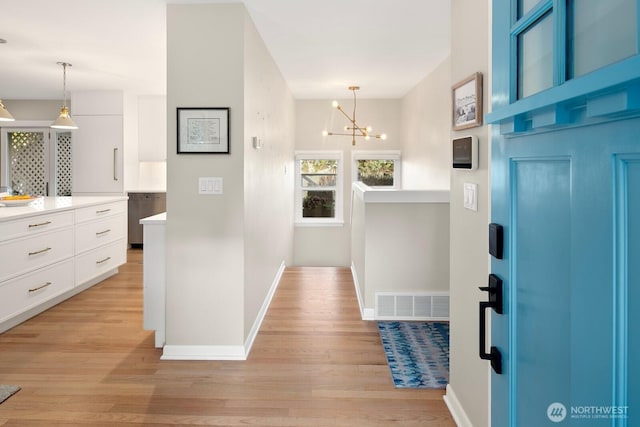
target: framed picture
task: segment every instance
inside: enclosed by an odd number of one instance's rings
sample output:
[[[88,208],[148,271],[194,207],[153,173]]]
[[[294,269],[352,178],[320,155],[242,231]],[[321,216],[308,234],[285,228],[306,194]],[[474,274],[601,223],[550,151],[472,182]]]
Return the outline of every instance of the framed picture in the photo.
[[[461,130],[482,125],[482,74],[477,72],[456,84],[452,88],[452,106],[453,130]]]
[[[229,108],[177,108],[177,154],[185,153],[230,154],[229,139]]]

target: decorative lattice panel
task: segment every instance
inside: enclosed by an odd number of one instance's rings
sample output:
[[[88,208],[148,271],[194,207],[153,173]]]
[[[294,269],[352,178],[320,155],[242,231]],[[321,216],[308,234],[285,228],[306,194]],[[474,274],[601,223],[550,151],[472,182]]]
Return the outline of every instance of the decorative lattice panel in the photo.
[[[44,195],[46,191],[45,180],[45,157],[44,132],[9,132],[10,150],[9,156],[10,164],[10,181],[13,191],[21,194]]]
[[[56,165],[55,164],[56,178],[56,187],[55,185],[56,196],[70,196],[72,188],[72,153],[71,149],[72,145],[71,133],[69,132],[57,134]]]

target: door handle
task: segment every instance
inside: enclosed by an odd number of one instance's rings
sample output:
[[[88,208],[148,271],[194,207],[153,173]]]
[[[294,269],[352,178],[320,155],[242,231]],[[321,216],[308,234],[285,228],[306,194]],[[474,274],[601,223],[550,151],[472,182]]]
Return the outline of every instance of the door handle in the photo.
[[[488,286],[478,288],[489,293],[489,301],[483,301],[479,302],[479,355],[482,360],[489,360],[494,371],[497,375],[502,373],[502,357],[501,353],[497,347],[491,346],[489,352],[486,352],[485,341],[486,343],[486,308],[492,308],[499,314],[503,314],[503,289],[502,280],[494,274],[490,274]]]
[[[113,149],[113,177],[114,181],[118,181],[116,165],[117,163],[117,152],[118,148],[117,147]]]

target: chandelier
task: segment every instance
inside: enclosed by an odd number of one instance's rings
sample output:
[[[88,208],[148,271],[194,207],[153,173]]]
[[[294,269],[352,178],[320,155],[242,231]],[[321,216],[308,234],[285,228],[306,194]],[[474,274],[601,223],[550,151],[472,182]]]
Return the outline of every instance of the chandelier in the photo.
[[[356,120],[356,91],[361,88],[358,86],[350,86],[347,88],[353,92],[353,112],[352,116],[349,116],[336,100],[332,101],[332,106],[341,112],[351,124],[344,126],[344,131],[349,133],[342,133],[330,132],[326,130],[323,131],[323,136],[352,136],[352,145],[356,146],[356,137],[364,137],[366,141],[371,138],[375,138],[383,140],[386,140],[387,136],[386,134],[372,134],[372,126],[367,126],[363,127],[359,126]]]

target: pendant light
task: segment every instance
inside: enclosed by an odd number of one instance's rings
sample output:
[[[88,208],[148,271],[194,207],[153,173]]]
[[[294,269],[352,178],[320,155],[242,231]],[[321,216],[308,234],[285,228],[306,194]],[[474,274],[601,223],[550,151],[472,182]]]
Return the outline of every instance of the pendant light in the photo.
[[[383,140],[387,140],[387,135],[383,133],[381,134],[373,134],[371,126],[360,127],[356,121],[356,91],[361,88],[358,86],[349,86],[348,89],[353,92],[353,112],[352,116],[349,116],[340,105],[337,101],[333,101],[332,106],[342,113],[351,124],[344,127],[344,131],[349,133],[342,133],[330,132],[326,130],[321,134],[324,136],[352,136],[352,145],[356,146],[356,137],[363,137],[367,140],[374,138]]]
[[[5,107],[2,102],[2,100],[0,100],[0,121],[13,121],[15,120],[13,116],[11,114]]]
[[[60,129],[78,129],[78,127],[73,121],[70,116],[69,111],[66,105],[66,68],[72,66],[72,64],[64,62],[60,62],[56,63],[63,67],[63,106],[61,107],[60,114],[56,120],[52,123],[51,128]]]

